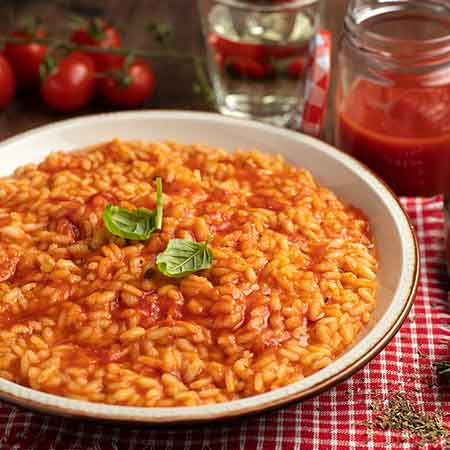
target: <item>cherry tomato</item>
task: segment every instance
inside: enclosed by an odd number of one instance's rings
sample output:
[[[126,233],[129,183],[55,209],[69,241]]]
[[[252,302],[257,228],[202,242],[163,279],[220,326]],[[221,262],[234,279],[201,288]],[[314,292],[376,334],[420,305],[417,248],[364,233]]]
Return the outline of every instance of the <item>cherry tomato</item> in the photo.
[[[250,58],[261,62],[270,58],[279,59],[290,58],[306,50],[308,45],[302,47],[290,45],[269,45],[241,42],[235,41],[227,39],[215,33],[210,33],[208,39],[209,45],[211,45],[216,52],[220,53],[225,57],[236,56]]]
[[[304,57],[298,57],[289,63],[286,70],[288,75],[294,78],[299,78],[304,72],[306,68],[306,61]]]
[[[12,67],[8,60],[0,53],[0,110],[5,108],[11,101],[14,95],[16,87],[16,81]]]
[[[90,22],[86,26],[75,31],[70,38],[72,42],[82,45],[103,48],[119,48],[121,45],[121,39],[117,30],[102,20],[95,19]],[[94,60],[98,70],[103,70],[112,66],[122,63],[124,57],[121,55],[102,53],[93,53],[88,53]]]
[[[77,110],[87,105],[93,96],[95,88],[95,64],[91,57],[80,52],[73,52],[61,60],[54,70],[43,80],[41,88],[41,93],[46,103],[53,109],[64,112],[68,112]]]
[[[114,74],[107,75],[99,80],[99,89],[104,98],[112,105],[130,107],[135,107],[143,104],[146,98],[150,96],[154,89],[155,81],[154,75],[150,67],[144,62],[140,60],[135,60],[128,68],[122,76],[128,79],[128,85],[122,85]],[[113,69],[118,73],[124,70],[121,64]]]
[[[35,43],[23,44],[18,44],[8,43],[5,47],[5,54],[11,63],[11,64],[16,75],[19,86],[26,88],[35,87],[39,85],[39,66],[44,61],[47,51],[47,46],[45,45]],[[25,39],[26,38],[36,37],[41,38],[47,36],[47,32],[43,29],[39,29],[32,34],[21,31],[15,31],[10,34],[12,37]]]
[[[267,64],[254,60],[250,58],[242,57],[230,57],[226,59],[226,66],[232,75],[239,77],[247,77],[253,79],[260,79],[272,76],[276,73],[273,67]]]
[[[208,41],[215,51],[222,54],[225,58],[230,57],[237,57],[248,58],[257,61],[263,61],[265,57],[265,46],[258,44],[252,44],[239,42],[226,39],[215,33],[209,33]]]
[[[265,45],[265,55],[267,58],[280,59],[285,59],[294,57],[308,52],[309,42],[300,46],[298,45]]]

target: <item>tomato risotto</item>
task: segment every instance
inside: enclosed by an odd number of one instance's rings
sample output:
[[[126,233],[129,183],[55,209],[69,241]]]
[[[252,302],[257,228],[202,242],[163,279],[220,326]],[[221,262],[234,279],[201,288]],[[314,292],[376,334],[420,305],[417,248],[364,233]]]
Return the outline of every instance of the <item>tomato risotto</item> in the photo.
[[[254,151],[226,152],[220,148],[174,143],[123,142],[116,140],[80,151],[51,153],[42,164],[22,166],[11,176],[0,179],[0,377],[38,390],[87,401],[136,406],[187,406],[216,403],[262,393],[299,380],[328,365],[352,343],[376,306],[377,264],[375,247],[367,219],[359,210],[339,200],[331,191],[317,184],[309,172],[286,163],[283,158]]]

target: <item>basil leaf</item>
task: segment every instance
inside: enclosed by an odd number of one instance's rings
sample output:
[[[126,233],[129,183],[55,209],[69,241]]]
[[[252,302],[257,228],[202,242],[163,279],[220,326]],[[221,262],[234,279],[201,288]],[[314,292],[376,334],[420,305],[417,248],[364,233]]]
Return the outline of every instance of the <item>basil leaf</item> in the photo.
[[[157,202],[156,210],[152,211],[145,208],[139,208],[135,210],[131,210],[108,204],[103,213],[103,219],[106,227],[109,231],[113,235],[132,240],[147,240],[154,231],[162,228],[163,207],[162,192],[162,184],[161,179],[159,176],[156,180]]]
[[[108,204],[106,207],[103,214],[103,219],[106,227],[113,235],[132,240],[146,240],[156,228],[156,212],[144,208],[140,208],[133,211]]]
[[[202,243],[198,243],[194,241],[181,239],[170,240],[165,250],[157,256],[156,262],[159,270],[163,275],[178,278],[200,270],[207,269],[212,266],[213,259],[213,255],[211,251],[208,247],[208,241]]]

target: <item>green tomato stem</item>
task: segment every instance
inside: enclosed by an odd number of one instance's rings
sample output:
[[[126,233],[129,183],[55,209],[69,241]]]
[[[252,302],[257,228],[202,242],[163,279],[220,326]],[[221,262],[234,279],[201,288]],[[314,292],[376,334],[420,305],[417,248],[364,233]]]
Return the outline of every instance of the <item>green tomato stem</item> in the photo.
[[[52,46],[54,48],[64,48],[68,50],[79,51],[93,53],[102,53],[128,56],[131,52],[134,56],[145,57],[156,59],[170,58],[191,61],[197,58],[189,54],[179,52],[171,50],[148,50],[127,48],[123,47],[117,48],[103,48],[91,46],[81,45],[61,39],[36,37],[24,38],[18,38],[11,36],[0,36],[0,44],[8,43],[17,44],[25,44],[34,43]]]

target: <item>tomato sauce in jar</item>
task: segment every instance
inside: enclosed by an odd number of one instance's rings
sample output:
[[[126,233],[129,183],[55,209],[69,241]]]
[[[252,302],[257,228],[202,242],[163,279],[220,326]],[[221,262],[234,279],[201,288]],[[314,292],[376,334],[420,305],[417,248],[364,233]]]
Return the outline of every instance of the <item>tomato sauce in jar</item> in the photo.
[[[450,194],[450,6],[438,9],[430,3],[413,1],[403,2],[391,1],[388,6],[379,1],[358,2],[358,8],[350,8],[346,20],[346,32],[341,46],[336,104],[337,108],[335,134],[337,145],[367,165],[389,184],[398,195],[411,196],[431,196],[443,193]],[[360,6],[365,3],[366,9]]]
[[[444,192],[450,192],[450,85],[425,88],[409,88],[380,86],[365,80],[359,80],[352,88],[339,115],[339,133],[340,145],[379,174],[400,195],[414,195],[429,196]]]

